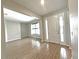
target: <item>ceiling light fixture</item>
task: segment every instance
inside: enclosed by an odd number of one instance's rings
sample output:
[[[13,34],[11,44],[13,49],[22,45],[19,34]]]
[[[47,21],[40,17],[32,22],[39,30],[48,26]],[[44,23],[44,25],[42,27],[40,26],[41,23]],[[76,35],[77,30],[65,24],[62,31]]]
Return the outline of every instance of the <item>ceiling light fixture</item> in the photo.
[[[44,5],[44,0],[41,0],[41,5],[45,6]]]

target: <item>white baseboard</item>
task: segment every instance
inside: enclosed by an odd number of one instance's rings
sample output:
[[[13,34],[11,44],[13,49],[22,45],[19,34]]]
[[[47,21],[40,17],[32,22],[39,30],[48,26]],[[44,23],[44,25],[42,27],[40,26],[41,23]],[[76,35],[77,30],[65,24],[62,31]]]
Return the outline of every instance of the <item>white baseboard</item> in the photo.
[[[45,40],[42,42],[51,43],[52,43],[64,46],[71,47],[70,45],[60,43],[51,41],[47,41]]]
[[[9,39],[5,42],[12,42],[10,41],[20,40],[22,38],[16,38],[14,39]]]

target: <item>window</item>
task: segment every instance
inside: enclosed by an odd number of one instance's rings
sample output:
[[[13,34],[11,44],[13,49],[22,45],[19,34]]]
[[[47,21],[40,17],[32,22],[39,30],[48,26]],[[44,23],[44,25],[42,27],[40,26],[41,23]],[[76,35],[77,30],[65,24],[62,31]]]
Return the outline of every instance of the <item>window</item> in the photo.
[[[59,17],[60,27],[60,32],[61,42],[64,42],[63,30],[63,25],[64,27],[63,22],[63,16],[61,16]]]
[[[35,23],[31,24],[31,34],[40,34],[40,32],[39,23]]]
[[[46,18],[45,23],[46,28],[45,26],[46,30],[46,38],[48,41],[48,23]]]

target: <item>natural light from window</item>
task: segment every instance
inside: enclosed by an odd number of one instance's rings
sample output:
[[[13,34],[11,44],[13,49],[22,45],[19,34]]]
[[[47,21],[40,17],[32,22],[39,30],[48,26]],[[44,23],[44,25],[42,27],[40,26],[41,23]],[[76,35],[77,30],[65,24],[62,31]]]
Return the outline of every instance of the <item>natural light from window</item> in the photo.
[[[66,50],[65,48],[61,48],[60,54],[61,52],[61,58],[63,59],[67,59],[67,55]]]
[[[36,48],[40,48],[40,42],[38,41],[32,40],[32,46]]]
[[[63,22],[63,16],[61,16],[59,17],[60,29],[60,34],[61,42],[64,42],[63,30],[63,25],[64,27]]]
[[[31,24],[31,34],[40,34],[40,30],[39,23],[33,23],[35,24]]]
[[[45,22],[46,30],[46,38],[48,41],[48,23],[46,18]]]

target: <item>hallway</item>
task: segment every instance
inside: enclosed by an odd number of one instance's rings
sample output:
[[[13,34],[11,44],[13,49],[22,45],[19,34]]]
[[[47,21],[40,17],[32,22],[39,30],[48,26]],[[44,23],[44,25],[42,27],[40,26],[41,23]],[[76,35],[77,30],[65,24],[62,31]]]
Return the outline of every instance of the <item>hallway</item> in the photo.
[[[32,38],[24,38],[26,39],[18,40],[11,42],[6,43],[6,49],[7,55],[7,59],[70,59],[70,49],[68,47],[59,45],[58,44],[50,43],[40,43],[39,41],[35,40]]]

